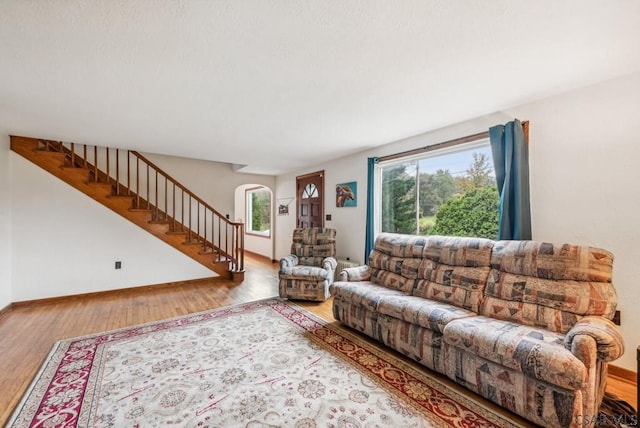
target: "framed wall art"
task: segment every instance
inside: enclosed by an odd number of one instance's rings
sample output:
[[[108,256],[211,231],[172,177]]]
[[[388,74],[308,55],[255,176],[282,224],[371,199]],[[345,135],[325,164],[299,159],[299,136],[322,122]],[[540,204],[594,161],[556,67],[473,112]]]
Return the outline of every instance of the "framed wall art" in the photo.
[[[336,207],[357,207],[357,182],[353,181],[353,182],[342,183],[336,185]]]

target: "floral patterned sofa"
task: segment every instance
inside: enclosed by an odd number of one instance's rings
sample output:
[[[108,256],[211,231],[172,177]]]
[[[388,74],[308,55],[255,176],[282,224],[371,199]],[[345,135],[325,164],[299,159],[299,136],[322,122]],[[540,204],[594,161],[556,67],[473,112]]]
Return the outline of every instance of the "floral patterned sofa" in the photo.
[[[591,415],[596,415],[604,393],[608,362],[617,359],[624,351],[622,338],[616,326],[611,322],[616,306],[616,292],[611,282],[613,255],[607,251],[590,247],[529,241],[493,241],[488,239],[432,236],[428,237],[383,233],[378,236],[367,266],[344,269],[332,287],[334,317],[344,324],[360,331],[526,419],[546,427],[576,425]]]

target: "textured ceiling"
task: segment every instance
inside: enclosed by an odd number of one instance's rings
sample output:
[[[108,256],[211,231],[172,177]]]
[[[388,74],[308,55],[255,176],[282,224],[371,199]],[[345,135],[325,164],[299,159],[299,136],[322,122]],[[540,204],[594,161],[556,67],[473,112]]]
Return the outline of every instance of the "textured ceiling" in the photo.
[[[361,0],[188,0],[0,0],[0,128],[12,134],[121,147],[143,151],[248,165],[242,171],[271,174],[283,173],[526,102],[640,70],[640,2],[631,0],[421,1]]]

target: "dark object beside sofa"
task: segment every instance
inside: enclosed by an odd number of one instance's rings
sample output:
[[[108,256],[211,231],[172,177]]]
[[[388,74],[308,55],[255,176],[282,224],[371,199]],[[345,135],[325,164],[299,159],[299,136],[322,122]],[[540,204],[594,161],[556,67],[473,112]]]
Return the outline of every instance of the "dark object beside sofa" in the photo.
[[[608,363],[623,354],[622,336],[611,321],[616,307],[616,292],[611,282],[613,255],[606,250],[566,244],[561,245],[531,241],[494,241],[485,239],[433,236],[428,237],[383,233],[378,236],[367,266],[344,269],[332,287],[334,317],[346,325],[360,331],[509,410],[541,426],[570,426],[588,415],[596,415],[604,393]]]

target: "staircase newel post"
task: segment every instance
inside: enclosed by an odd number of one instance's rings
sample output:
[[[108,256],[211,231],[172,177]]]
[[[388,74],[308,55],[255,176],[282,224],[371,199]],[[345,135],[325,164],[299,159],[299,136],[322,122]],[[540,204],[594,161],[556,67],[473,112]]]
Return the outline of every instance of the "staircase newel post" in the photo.
[[[239,242],[240,236],[239,231],[239,227],[238,225],[234,225],[233,230],[235,236],[234,237],[233,261],[232,262],[233,270],[236,271],[238,270],[239,262]]]
[[[240,251],[240,272],[244,272],[244,223],[240,223],[239,227],[240,229],[240,247],[239,245]]]

